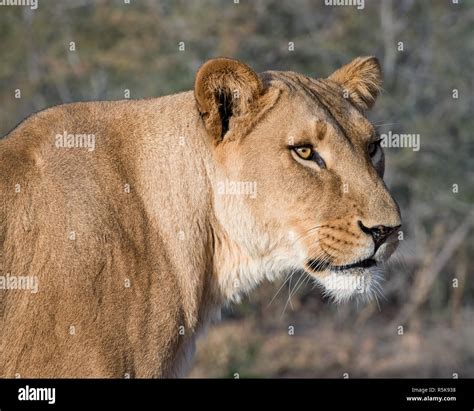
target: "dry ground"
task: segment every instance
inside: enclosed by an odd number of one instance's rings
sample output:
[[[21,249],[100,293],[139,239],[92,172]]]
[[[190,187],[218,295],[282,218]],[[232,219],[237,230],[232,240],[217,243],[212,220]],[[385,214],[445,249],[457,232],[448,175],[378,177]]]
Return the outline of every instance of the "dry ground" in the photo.
[[[474,310],[463,308],[458,326],[453,328],[448,318],[418,318],[405,327],[401,336],[397,324],[383,316],[378,310],[368,316],[359,310],[356,316],[344,314],[342,321],[340,313],[326,312],[309,322],[306,318],[298,322],[276,317],[265,320],[253,316],[227,320],[210,328],[208,335],[200,338],[191,377],[234,377],[236,372],[241,377],[266,377],[341,378],[346,372],[351,377],[416,377],[452,378],[454,372],[461,377],[474,377]],[[290,335],[292,325],[294,329],[294,335]]]

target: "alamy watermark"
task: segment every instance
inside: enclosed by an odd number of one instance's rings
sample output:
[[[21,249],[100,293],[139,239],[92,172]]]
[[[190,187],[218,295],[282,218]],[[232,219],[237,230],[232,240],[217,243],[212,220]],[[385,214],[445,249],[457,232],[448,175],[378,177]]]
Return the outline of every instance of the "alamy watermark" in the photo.
[[[257,193],[257,181],[234,181],[226,179],[226,180],[217,182],[217,195],[224,195],[247,196],[255,200]]]
[[[324,285],[326,289],[333,291],[340,291],[344,290],[353,291],[359,293],[363,293],[367,292],[370,288],[370,281],[367,281],[366,276],[352,276],[339,275],[335,273],[331,273],[325,278]]]
[[[64,131],[63,134],[57,134],[55,137],[55,144],[56,148],[84,148],[90,151],[94,151],[96,146],[96,139],[94,134],[74,134]]]
[[[392,133],[392,130],[387,133],[380,134],[381,141],[380,146],[388,148],[410,148],[414,151],[419,151],[420,147],[420,134],[402,134]]]
[[[18,401],[44,401],[51,405],[55,403],[55,388],[47,388],[31,387],[27,385],[18,389]]]
[[[17,6],[30,7],[30,9],[35,10],[38,8],[38,0],[0,0],[0,6]]]
[[[357,8],[359,10],[363,10],[365,6],[365,1],[363,0],[325,0],[324,4],[327,6],[353,6]]]
[[[18,276],[7,274],[0,276],[0,290],[24,290],[29,291],[35,295],[38,291],[38,276]]]

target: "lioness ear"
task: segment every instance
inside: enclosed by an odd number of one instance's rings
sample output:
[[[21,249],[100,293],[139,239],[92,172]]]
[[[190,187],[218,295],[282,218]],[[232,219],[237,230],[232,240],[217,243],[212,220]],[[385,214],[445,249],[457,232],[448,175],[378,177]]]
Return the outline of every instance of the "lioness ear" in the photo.
[[[359,57],[335,71],[329,78],[343,87],[352,103],[361,110],[367,110],[371,108],[375,102],[380,90],[382,81],[382,74],[379,62],[376,57]]]
[[[250,67],[236,60],[225,58],[217,58],[208,61],[199,69],[196,75],[194,87],[194,93],[198,108],[208,132],[216,141],[221,141],[235,119],[251,115],[262,92],[263,87],[260,78]]]

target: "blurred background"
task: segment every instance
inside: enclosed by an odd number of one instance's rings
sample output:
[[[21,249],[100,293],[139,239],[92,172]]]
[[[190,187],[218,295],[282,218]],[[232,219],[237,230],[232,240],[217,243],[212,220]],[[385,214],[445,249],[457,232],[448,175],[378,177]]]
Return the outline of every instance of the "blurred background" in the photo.
[[[362,6],[330,6],[326,0],[203,0],[199,1],[105,0],[39,0],[38,7],[0,6],[0,135],[4,135],[28,115],[49,106],[71,101],[154,97],[191,89],[196,70],[208,57],[225,56],[241,59],[257,70],[291,70],[322,78],[359,55],[377,55],[384,69],[384,89],[369,117],[383,133],[420,134],[420,149],[386,147],[386,182],[400,204],[404,221],[402,246],[385,269],[384,295],[378,303],[335,305],[323,297],[320,290],[298,278],[261,286],[240,304],[225,308],[222,322],[211,328],[207,337],[200,339],[192,377],[474,377],[474,285],[472,280],[474,171],[474,100],[474,1],[465,0],[365,0]]]

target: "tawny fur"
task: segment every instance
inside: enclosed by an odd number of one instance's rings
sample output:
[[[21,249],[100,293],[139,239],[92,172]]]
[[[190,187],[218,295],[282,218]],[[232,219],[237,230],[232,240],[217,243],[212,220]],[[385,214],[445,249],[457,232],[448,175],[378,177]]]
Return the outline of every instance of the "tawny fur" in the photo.
[[[195,338],[219,314],[221,305],[238,298],[266,278],[270,279],[294,269],[303,269],[306,259],[329,250],[335,263],[343,264],[371,253],[372,242],[358,230],[357,221],[362,219],[366,225],[399,225],[399,210],[382,182],[383,165],[372,166],[365,150],[373,129],[361,112],[372,105],[378,89],[380,72],[372,60],[359,60],[334,74],[330,80],[316,80],[291,72],[269,72],[257,75],[247,66],[228,58],[208,61],[196,76],[195,90],[152,100],[76,103],[54,107],[29,117],[0,142],[0,274],[38,276],[39,291],[35,294],[22,290],[0,290],[0,377],[171,377],[183,375],[190,364]],[[290,140],[294,143],[305,140],[315,143],[331,171],[323,174],[297,163],[287,148]],[[96,150],[56,148],[55,135],[64,133],[96,135]],[[221,195],[217,184],[225,180],[256,182],[257,198],[240,195]],[[223,93],[230,99],[231,114],[220,111]],[[351,100],[343,99],[343,88],[351,89]],[[223,115],[229,115],[228,130],[223,127]],[[348,182],[348,193],[340,188]]]

